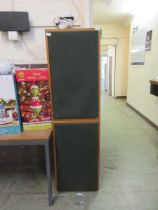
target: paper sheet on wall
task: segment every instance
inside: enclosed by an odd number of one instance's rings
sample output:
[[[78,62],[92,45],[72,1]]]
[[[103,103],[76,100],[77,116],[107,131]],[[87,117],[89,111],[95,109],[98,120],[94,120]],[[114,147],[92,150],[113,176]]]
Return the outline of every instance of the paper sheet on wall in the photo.
[[[142,29],[140,30],[133,30],[132,44],[131,53],[131,64],[134,65],[143,65],[145,60],[145,47],[146,33],[146,29]]]

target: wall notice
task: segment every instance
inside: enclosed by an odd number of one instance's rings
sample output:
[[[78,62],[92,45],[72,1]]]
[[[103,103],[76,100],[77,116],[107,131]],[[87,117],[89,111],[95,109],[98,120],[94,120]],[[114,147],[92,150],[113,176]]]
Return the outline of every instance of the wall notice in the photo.
[[[145,51],[150,51],[151,50],[152,36],[152,30],[151,30],[147,32],[146,35],[146,40],[145,47]]]
[[[131,64],[134,65],[144,65],[145,57],[145,50],[146,34],[146,29],[144,29],[138,30],[138,27],[136,27],[135,29],[134,27],[132,40],[131,57]]]

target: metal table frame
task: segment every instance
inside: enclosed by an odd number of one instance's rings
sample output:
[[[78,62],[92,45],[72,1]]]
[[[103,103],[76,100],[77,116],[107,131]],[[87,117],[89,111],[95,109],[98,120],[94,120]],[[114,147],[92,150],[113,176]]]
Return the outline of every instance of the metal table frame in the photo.
[[[45,148],[46,167],[47,178],[48,188],[48,196],[49,206],[53,205],[54,201],[54,195],[52,193],[52,182],[51,167],[51,163],[50,159],[51,161],[50,155],[51,135],[50,136],[48,140],[28,140],[28,142],[25,138],[25,140],[15,141],[17,140],[6,141],[1,140],[0,142],[0,146],[23,146],[28,145],[26,146],[31,145],[43,145]]]

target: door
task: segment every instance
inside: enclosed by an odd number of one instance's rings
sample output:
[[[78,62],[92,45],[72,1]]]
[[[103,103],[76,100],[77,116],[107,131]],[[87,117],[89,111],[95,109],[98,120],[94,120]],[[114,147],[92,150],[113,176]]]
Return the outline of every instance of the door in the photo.
[[[109,84],[108,95],[111,96],[112,96],[112,56],[109,56]]]

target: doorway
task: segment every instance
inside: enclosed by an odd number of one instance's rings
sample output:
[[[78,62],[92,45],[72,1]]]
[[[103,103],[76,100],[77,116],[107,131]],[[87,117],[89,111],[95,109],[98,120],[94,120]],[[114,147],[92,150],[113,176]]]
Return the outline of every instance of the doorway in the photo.
[[[114,45],[105,45],[107,46],[103,46],[101,60],[101,93],[108,95],[106,96],[111,96],[115,97],[115,62],[116,46]]]

